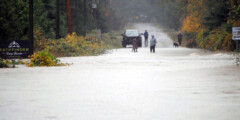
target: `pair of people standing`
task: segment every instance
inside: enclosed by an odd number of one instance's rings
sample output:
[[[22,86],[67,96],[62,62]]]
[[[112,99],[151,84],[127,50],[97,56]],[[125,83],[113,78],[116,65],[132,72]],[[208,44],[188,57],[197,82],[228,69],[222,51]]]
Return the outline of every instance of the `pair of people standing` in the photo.
[[[155,52],[155,48],[157,41],[155,37],[154,36],[153,34],[152,37],[150,41],[150,52],[156,53]],[[148,37],[149,35],[147,30],[146,29],[144,33],[145,43],[145,47],[148,47]]]
[[[155,49],[157,42],[157,41],[154,35],[152,35],[152,37],[150,41],[150,51],[151,53],[155,53]],[[132,43],[133,47],[133,51],[132,49],[133,52],[137,52],[138,46],[137,40],[138,39],[134,38]],[[147,29],[144,34],[145,40],[145,45],[147,48],[148,44],[148,34]]]
[[[132,42],[133,48],[132,50],[133,52],[137,52],[138,46],[137,40],[135,37]],[[148,45],[148,33],[146,29],[144,33],[144,35],[143,33],[145,40],[145,47],[149,46]]]

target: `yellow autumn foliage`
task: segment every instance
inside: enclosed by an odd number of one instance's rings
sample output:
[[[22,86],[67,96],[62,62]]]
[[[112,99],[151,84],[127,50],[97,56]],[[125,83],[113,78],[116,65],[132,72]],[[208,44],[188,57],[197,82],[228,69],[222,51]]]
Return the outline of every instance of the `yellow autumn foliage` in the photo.
[[[234,21],[233,25],[236,27],[240,27],[240,19],[236,20],[238,21]]]
[[[37,52],[30,56],[30,61],[25,63],[28,67],[44,66],[49,66],[47,67],[54,66],[63,66],[66,64],[60,63],[60,60],[56,58],[56,57],[49,53],[48,49],[46,49],[40,52]]]
[[[201,19],[196,11],[195,14],[190,15],[185,18],[182,24],[182,26],[181,31],[184,32],[188,32],[190,33],[195,32],[199,32],[203,27],[203,25],[201,25]]]
[[[5,68],[9,67],[10,61],[3,59],[0,58],[0,68]]]
[[[46,39],[43,37],[42,39],[36,40],[36,48],[40,49],[41,50],[48,48],[50,53],[51,53],[56,56],[80,56],[97,55],[103,53],[105,50],[109,48],[107,44],[105,44],[104,39],[100,40],[99,40],[94,36],[90,36],[82,37],[84,36],[79,36],[75,33],[70,34],[68,35],[64,38],[57,40]]]
[[[188,44],[192,45],[193,41],[195,41],[197,47],[212,50],[214,51],[221,50],[231,51],[235,49],[234,42],[232,39],[232,30],[231,32],[232,27],[240,27],[239,10],[240,12],[240,1],[238,0],[230,0],[227,2],[223,2],[218,4],[214,4],[214,2],[213,1],[203,0],[177,0],[178,2],[182,2],[186,3],[187,7],[185,11],[186,11],[185,17],[182,22],[181,31],[185,33],[184,34],[186,40],[186,46],[188,46]],[[227,12],[228,17],[226,18],[222,18],[222,20],[219,19],[221,19],[217,14],[217,10],[222,9],[226,9],[223,7],[227,7],[229,11]],[[218,19],[219,21],[214,20],[214,18]],[[222,5],[229,5],[227,6],[220,6]],[[212,15],[216,15],[211,17],[208,17]],[[213,4],[216,5],[216,6],[211,5]],[[214,10],[214,13],[210,13],[213,12]]]
[[[187,5],[188,16],[183,20],[181,30],[183,32],[194,33],[198,32],[205,27],[201,24],[202,15],[200,14],[204,13],[204,0],[188,0],[188,7]]]

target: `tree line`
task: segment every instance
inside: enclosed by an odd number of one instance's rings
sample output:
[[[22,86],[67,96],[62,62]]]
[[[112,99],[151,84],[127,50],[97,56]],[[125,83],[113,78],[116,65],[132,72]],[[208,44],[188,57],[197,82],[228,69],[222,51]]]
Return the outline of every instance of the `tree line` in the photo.
[[[240,27],[240,0],[213,0],[215,1],[209,0],[151,0],[157,8],[158,6],[158,12],[157,19],[159,23],[163,23],[164,26],[178,30],[184,34],[187,41],[187,47],[198,47],[213,50],[227,50],[227,51],[235,49],[235,44],[232,40],[232,27]]]
[[[59,38],[64,37],[71,32],[75,32],[79,35],[86,35],[87,32],[96,29],[100,29],[104,32],[107,32],[111,30],[117,30],[124,25],[123,24],[114,11],[111,7],[108,7],[109,0],[33,0],[33,13],[34,32],[40,32],[47,38]],[[29,30],[28,25],[30,21],[28,20],[29,16],[29,0],[0,0],[0,7],[1,11],[0,20],[0,41],[9,40],[24,40],[28,39],[28,32]],[[92,8],[92,4],[97,4],[97,7],[94,11]],[[117,23],[119,25],[114,25]]]
[[[231,40],[232,26],[240,26],[240,0],[213,0],[215,1],[207,0],[33,0],[34,16],[34,33],[39,32],[39,31],[47,38],[60,38],[66,36],[68,33],[75,32],[79,35],[86,35],[86,33],[94,29],[100,29],[104,32],[108,32],[112,30],[118,30],[124,27],[128,22],[154,22],[160,24],[165,27],[184,33],[184,37],[186,41],[186,45],[190,47],[195,47],[206,48],[212,50],[234,50],[235,43]],[[0,41],[8,39],[13,40],[20,39],[24,40],[27,39],[28,27],[29,22],[28,19],[28,0],[8,0],[10,1],[0,0],[0,7],[1,11],[0,20]],[[97,5],[97,9],[93,9],[93,3]]]
[[[240,0],[177,0],[117,0],[111,0],[111,6],[113,6],[116,11],[117,15],[120,15],[123,20],[129,22],[152,22],[160,24],[164,27],[176,30],[176,31],[184,33],[184,38],[186,42],[186,46],[191,47],[196,47],[208,49],[213,50],[225,50],[229,51],[235,49],[235,43],[232,39],[232,27],[240,27]]]

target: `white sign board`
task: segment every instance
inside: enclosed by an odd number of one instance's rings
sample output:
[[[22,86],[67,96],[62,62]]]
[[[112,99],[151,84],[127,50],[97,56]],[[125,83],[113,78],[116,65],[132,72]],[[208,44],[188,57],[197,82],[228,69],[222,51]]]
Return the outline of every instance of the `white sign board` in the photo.
[[[97,5],[93,3],[92,5],[92,9],[96,9],[97,7]]]
[[[233,27],[232,34],[233,34],[233,38],[231,39],[236,40],[240,40],[240,27]]]

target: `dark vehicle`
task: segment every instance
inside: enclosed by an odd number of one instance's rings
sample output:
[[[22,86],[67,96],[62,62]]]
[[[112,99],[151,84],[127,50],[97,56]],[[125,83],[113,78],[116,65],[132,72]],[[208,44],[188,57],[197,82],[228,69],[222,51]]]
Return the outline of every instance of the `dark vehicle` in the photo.
[[[122,34],[123,38],[122,43],[122,45],[124,48],[128,45],[132,45],[132,42],[135,37],[137,39],[138,47],[142,47],[142,36],[141,38],[142,33],[141,35],[137,30],[132,29],[130,30],[131,29],[127,30],[123,33],[125,34]]]

